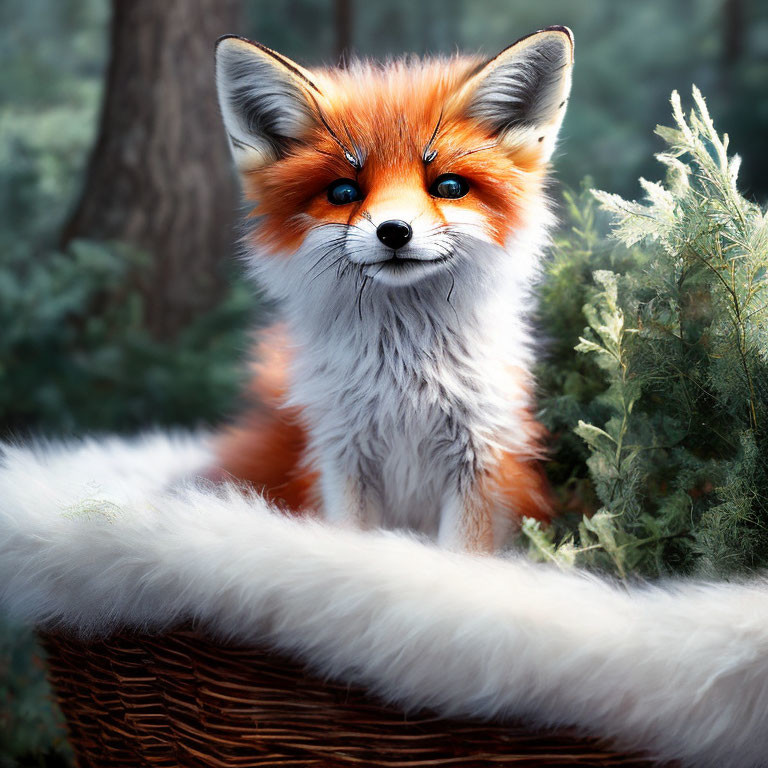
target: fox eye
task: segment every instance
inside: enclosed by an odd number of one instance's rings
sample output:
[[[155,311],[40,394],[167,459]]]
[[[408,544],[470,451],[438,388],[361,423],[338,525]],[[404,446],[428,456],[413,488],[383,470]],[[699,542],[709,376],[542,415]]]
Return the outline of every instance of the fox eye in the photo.
[[[345,205],[362,199],[363,196],[359,186],[354,180],[343,178],[335,181],[330,184],[327,190],[327,195],[329,202],[335,205]]]
[[[432,184],[429,190],[431,196],[450,199],[456,199],[464,197],[469,191],[469,184],[466,179],[456,174],[449,173],[438,176]]]

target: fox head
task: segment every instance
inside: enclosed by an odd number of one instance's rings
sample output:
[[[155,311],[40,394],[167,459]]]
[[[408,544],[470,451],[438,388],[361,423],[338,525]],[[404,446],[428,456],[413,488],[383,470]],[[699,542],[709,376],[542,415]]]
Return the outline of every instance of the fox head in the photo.
[[[386,63],[354,62],[345,68],[308,70],[262,45],[234,37],[222,38],[216,48],[216,75],[221,110],[250,211],[246,220],[252,224],[246,238],[251,262],[273,293],[306,301],[343,301],[343,296],[360,298],[361,286],[369,286],[370,301],[396,302],[417,289],[421,302],[432,287],[442,297],[494,285],[503,271],[523,286],[530,282],[549,219],[545,188],[547,172],[568,99],[573,59],[573,37],[566,27],[551,27],[519,40],[490,60],[468,57],[394,60]]]

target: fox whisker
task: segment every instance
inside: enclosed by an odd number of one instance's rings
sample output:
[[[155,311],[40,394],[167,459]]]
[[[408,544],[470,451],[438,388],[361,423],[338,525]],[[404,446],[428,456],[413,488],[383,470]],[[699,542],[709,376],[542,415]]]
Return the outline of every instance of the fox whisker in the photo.
[[[362,298],[363,292],[370,278],[367,275],[363,277],[362,283],[359,290],[357,299],[357,303],[358,315],[361,322],[362,320]]]

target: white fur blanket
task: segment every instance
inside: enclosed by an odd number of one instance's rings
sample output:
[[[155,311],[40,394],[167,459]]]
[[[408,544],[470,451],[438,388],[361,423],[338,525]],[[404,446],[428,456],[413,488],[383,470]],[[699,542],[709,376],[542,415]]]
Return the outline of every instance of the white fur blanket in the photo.
[[[156,435],[133,441],[110,440],[27,448],[5,447],[0,470],[0,607],[39,625],[67,627],[83,633],[104,634],[117,627],[160,630],[190,618],[204,620],[214,633],[278,646],[325,675],[360,684],[405,708],[429,707],[447,715],[491,717],[521,716],[539,724],[573,724],[628,748],[650,749],[658,758],[677,758],[696,766],[768,766],[768,585],[764,582],[739,585],[683,583],[626,589],[574,572],[564,572],[516,559],[452,554],[402,534],[357,532],[275,515],[261,499],[178,480],[205,465],[208,455],[203,440]]]

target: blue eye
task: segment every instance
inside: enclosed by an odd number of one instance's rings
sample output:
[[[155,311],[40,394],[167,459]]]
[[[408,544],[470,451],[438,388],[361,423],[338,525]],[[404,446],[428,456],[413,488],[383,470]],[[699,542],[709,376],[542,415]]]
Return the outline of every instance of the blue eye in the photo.
[[[437,197],[451,199],[456,199],[464,197],[469,191],[469,184],[466,179],[456,174],[447,173],[438,176],[430,187],[429,192],[432,196]]]
[[[362,199],[363,195],[358,185],[354,180],[348,179],[338,179],[329,186],[327,191],[327,195],[329,202],[335,205],[345,205]]]

